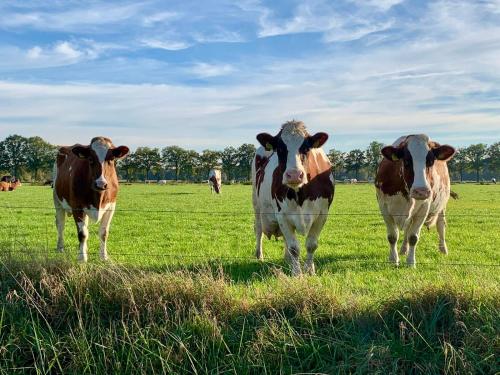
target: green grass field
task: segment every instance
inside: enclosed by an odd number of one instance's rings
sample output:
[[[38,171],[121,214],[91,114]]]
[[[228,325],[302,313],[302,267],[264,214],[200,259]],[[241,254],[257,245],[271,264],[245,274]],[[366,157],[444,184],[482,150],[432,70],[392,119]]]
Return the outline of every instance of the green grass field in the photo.
[[[251,186],[224,186],[222,196],[211,195],[206,185],[136,185],[122,186],[108,244],[111,261],[108,265],[98,261],[97,225],[90,226],[89,265],[76,265],[77,241],[73,218],[66,220],[66,254],[55,254],[56,235],[51,188],[25,186],[13,192],[0,194],[3,221],[0,227],[0,251],[3,263],[0,283],[0,370],[4,373],[31,371],[77,373],[271,373],[492,373],[499,371],[500,295],[500,185],[453,185],[461,199],[449,202],[447,239],[450,255],[444,256],[437,250],[437,232],[424,229],[417,250],[417,269],[389,266],[385,228],[377,206],[373,185],[339,185],[316,255],[317,276],[290,279],[281,242],[264,240],[264,262],[255,261]]]

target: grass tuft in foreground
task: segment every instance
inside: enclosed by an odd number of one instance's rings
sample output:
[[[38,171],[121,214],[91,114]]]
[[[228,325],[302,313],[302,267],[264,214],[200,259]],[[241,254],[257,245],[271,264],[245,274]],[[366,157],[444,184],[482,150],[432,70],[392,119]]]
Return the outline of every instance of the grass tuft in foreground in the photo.
[[[103,373],[266,373],[270,374],[308,372],[335,373],[495,373],[498,369],[500,327],[499,292],[475,293],[453,285],[420,288],[373,303],[353,297],[339,296],[316,278],[292,279],[274,269],[275,288],[254,288],[251,293],[235,293],[233,282],[225,274],[222,267],[201,267],[197,269],[156,272],[99,264],[80,266],[60,261],[28,263],[11,261],[0,266],[0,372],[8,374],[19,372],[92,374]]]

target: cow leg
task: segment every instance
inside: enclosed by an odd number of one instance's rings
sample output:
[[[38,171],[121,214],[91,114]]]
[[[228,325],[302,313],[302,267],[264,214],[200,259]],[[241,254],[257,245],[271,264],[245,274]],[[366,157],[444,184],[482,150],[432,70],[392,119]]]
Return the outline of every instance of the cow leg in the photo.
[[[448,254],[448,251],[445,239],[446,224],[445,211],[443,210],[438,216],[436,225],[439,237],[439,248],[440,252],[446,255]]]
[[[286,253],[288,256],[285,255],[285,260],[289,260],[291,266],[292,272],[292,276],[300,276],[302,272],[301,269],[299,256],[300,254],[300,245],[296,237],[295,232],[292,226],[285,222],[280,224],[280,228],[282,232],[285,239],[286,247]]]
[[[79,249],[78,262],[87,262],[88,258],[87,249],[87,242],[89,234],[88,227],[88,216],[82,212],[74,211],[74,217],[77,228],[79,243]]]
[[[57,243],[57,248],[56,246],[57,251],[62,252],[64,251],[64,231],[66,218],[66,214],[65,210],[61,207],[56,207],[56,226],[58,234]]]
[[[254,228],[256,239],[256,246],[255,255],[257,259],[262,260],[264,259],[263,255],[262,244],[263,236],[262,225],[261,221],[260,214],[256,213],[255,215],[255,219]]]
[[[320,215],[313,224],[310,229],[306,239],[306,247],[307,253],[304,271],[311,275],[315,275],[314,254],[315,251],[318,247],[318,242],[319,236],[328,216],[326,215]]]
[[[427,217],[427,212],[422,209],[415,213],[413,219],[409,224],[405,231],[405,236],[407,236],[409,245],[409,250],[407,258],[407,262],[408,266],[412,267],[416,267],[416,257],[415,253],[417,244],[419,239],[421,229]]]
[[[110,224],[114,214],[114,206],[107,209],[103,215],[101,221],[99,234],[100,238],[100,255],[101,259],[105,261],[108,260],[107,249],[107,241],[109,233]]]
[[[399,257],[397,249],[397,244],[399,236],[399,231],[397,225],[394,220],[392,216],[385,214],[383,217],[386,225],[387,235],[387,239],[389,243],[389,262],[396,264],[394,265],[399,265]]]
[[[405,233],[404,237],[400,250],[400,255],[407,255],[409,247],[408,240],[408,239]]]

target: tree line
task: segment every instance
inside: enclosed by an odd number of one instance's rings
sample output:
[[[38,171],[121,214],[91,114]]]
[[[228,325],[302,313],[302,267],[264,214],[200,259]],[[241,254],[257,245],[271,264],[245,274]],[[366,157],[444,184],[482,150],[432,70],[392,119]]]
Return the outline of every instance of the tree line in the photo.
[[[157,180],[161,179],[190,181],[194,182],[206,180],[210,169],[217,165],[222,168],[224,181],[244,182],[250,180],[251,164],[256,148],[251,144],[244,144],[237,148],[230,146],[220,151],[207,149],[200,152],[175,146],[169,146],[162,148],[139,147],[116,165],[120,178],[131,181]],[[51,179],[53,165],[58,147],[49,143],[40,137],[25,137],[18,135],[10,135],[0,142],[0,173],[19,177],[24,181],[46,181]],[[450,172],[454,180],[479,180],[497,177],[500,171],[500,141],[490,145],[480,143],[457,149],[457,153],[449,163]],[[365,150],[355,149],[347,152],[331,149],[327,154],[332,163],[335,179],[354,178],[361,180],[372,180],[382,157],[381,150],[384,144],[373,140]]]

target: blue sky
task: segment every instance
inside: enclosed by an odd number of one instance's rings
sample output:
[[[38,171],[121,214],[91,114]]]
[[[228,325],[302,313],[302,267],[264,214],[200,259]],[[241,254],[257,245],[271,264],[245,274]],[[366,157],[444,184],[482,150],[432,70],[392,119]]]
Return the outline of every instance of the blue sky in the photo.
[[[270,1],[248,0],[220,1],[63,1],[5,0],[0,3],[0,139],[9,134],[39,135],[56,144],[86,143],[95,135],[107,135],[119,144],[161,146],[174,144],[199,150],[255,142],[255,135],[262,131],[276,133],[281,123],[293,118],[303,120],[312,132],[325,131],[331,135],[326,148],[345,150],[365,146],[372,140],[390,143],[402,134],[426,133],[438,141],[458,146],[478,142],[491,143],[500,139],[500,0],[456,1],[349,0],[339,1]]]

